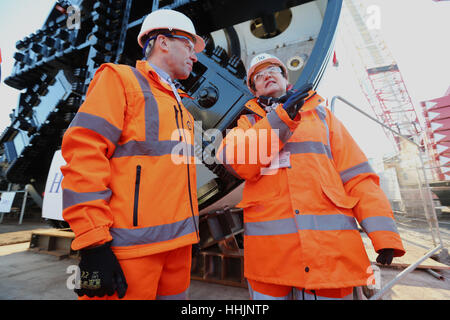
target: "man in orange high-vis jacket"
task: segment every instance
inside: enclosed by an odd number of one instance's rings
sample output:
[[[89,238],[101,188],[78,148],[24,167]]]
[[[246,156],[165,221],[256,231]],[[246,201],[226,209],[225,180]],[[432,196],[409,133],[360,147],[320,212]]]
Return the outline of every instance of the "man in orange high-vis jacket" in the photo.
[[[251,299],[353,299],[353,287],[372,284],[373,273],[357,225],[356,220],[368,235],[379,255],[377,261],[383,264],[390,264],[393,257],[402,256],[405,252],[399,236],[389,202],[379,185],[379,178],[372,169],[366,157],[339,120],[327,109],[319,104],[325,100],[307,86],[297,91],[288,90],[288,79],[286,67],[278,58],[268,54],[260,54],[253,58],[247,73],[247,85],[257,98],[248,101],[245,107],[247,112],[238,119],[237,127],[230,131],[219,147],[217,157],[234,175],[245,180],[242,202],[237,206],[244,208],[244,274],[248,280]],[[252,162],[251,152],[257,150],[257,160]],[[267,154],[269,161],[263,161],[262,154]]]
[[[64,136],[61,150],[67,164],[61,168],[63,175],[63,216],[75,233],[72,249],[80,251],[81,282],[75,292],[83,298],[99,297],[106,299],[185,299],[190,282],[191,252],[192,244],[198,243],[198,208],[196,188],[196,172],[193,158],[194,120],[180,99],[188,95],[174,87],[173,79],[187,79],[197,58],[196,54],[204,49],[204,40],[196,34],[192,21],[180,12],[169,10],[159,10],[151,13],[144,19],[138,39],[146,59],[137,62],[136,68],[125,65],[103,64],[97,71],[89,87],[85,100]]]

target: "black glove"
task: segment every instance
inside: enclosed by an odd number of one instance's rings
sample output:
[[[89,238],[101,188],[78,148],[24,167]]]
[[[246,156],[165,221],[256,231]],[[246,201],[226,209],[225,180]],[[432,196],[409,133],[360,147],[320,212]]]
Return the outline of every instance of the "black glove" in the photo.
[[[383,265],[390,265],[392,262],[394,255],[394,249],[390,249],[390,248],[388,249],[382,249],[378,251],[379,254],[376,260],[376,262],[377,262]]]
[[[303,85],[299,90],[294,92],[294,93],[289,95],[288,99],[286,101],[283,105],[283,107],[288,114],[289,116],[292,120],[296,117],[299,110],[301,109],[305,102],[305,98],[308,96],[308,92],[312,89],[312,85],[313,84],[310,83]]]
[[[290,97],[295,93],[296,93],[296,91],[290,90],[284,95],[278,98],[267,96],[262,95],[258,97],[258,104],[259,104],[265,108],[266,107],[272,106],[274,104],[285,103],[288,99]]]
[[[113,295],[116,290],[119,298],[123,298],[127,289],[127,285],[125,277],[118,261],[111,249],[111,242],[109,242],[94,248],[80,250],[81,259],[79,266],[81,273],[81,278],[80,289],[73,290],[80,296],[85,295],[89,297],[93,297],[95,296],[102,297],[106,294],[109,296]]]

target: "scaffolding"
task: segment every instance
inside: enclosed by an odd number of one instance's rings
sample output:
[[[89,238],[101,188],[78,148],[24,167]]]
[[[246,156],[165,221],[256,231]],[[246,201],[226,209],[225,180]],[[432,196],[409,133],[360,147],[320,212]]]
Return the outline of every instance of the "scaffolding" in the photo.
[[[360,0],[344,0],[342,9],[341,34],[359,84],[366,99],[373,113],[373,116],[363,111],[342,97],[334,96],[331,102],[331,110],[334,111],[336,101],[339,100],[362,114],[382,127],[395,151],[393,157],[384,158],[382,168],[384,174],[388,175],[388,170],[392,169],[397,172],[395,179],[400,186],[401,196],[399,208],[393,210],[397,217],[412,220],[423,218],[427,225],[431,236],[432,244],[428,251],[377,292],[371,299],[380,299],[393,286],[409,273],[414,270],[424,261],[439,252],[444,256],[448,256],[448,252],[445,248],[440,232],[432,193],[428,182],[430,178],[435,179],[440,175],[440,169],[433,156],[432,143],[425,131],[427,125],[420,111],[413,104],[405,84],[399,67],[381,36],[379,29],[373,28],[367,24],[368,18],[366,4]]]
[[[365,15],[366,8],[362,1],[356,0],[345,0],[343,4],[342,19],[343,35],[345,43],[356,49],[351,51],[353,68],[356,74],[363,93],[378,120],[385,124],[384,131],[398,152],[401,147],[399,137],[385,127],[392,129],[409,139],[413,139],[423,130],[419,118],[408,92],[399,68],[388,48],[376,28],[368,28]]]
[[[400,152],[409,148],[409,157],[395,156],[396,161],[401,162],[400,167],[407,168],[403,173],[407,172],[411,179],[406,183],[401,184],[403,188],[402,196],[409,195],[407,199],[407,204],[400,209],[394,210],[394,215],[397,221],[403,219],[408,221],[415,220],[422,217],[426,222],[429,232],[423,233],[423,229],[421,236],[431,235],[431,248],[426,247],[427,251],[417,260],[412,263],[393,279],[378,290],[370,297],[370,300],[376,300],[380,299],[396,284],[407,275],[416,269],[426,260],[434,255],[438,254],[445,259],[448,257],[448,251],[445,246],[440,230],[432,195],[425,170],[422,147],[407,136],[401,134],[380,121],[371,116],[347,100],[339,96],[333,96],[330,107],[333,113],[335,109],[336,101],[340,101],[378,124],[391,134],[397,137],[396,141],[398,140],[401,147]],[[380,169],[387,172],[388,166],[384,165]],[[403,240],[405,234],[399,233]],[[391,159],[384,159],[386,163]],[[381,175],[381,171],[376,173]]]

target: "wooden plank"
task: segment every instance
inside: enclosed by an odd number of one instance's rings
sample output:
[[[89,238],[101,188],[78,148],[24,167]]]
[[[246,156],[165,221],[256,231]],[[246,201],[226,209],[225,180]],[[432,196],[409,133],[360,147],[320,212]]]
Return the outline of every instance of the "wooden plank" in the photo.
[[[48,254],[56,256],[60,259],[63,259],[69,257],[77,257],[78,252],[71,250],[71,245],[72,241],[75,237],[73,232],[68,229],[46,229],[44,230],[37,230],[33,232],[31,236],[31,240],[29,246],[29,251],[40,253]]]
[[[70,238],[74,239],[75,237],[74,233],[72,231],[68,231],[71,229],[44,229],[42,230],[35,230],[31,233],[38,235],[49,236],[59,237]]]
[[[0,234],[0,246],[26,242],[28,242],[31,240],[31,236],[34,231],[43,231],[47,229],[37,229],[35,230],[27,230],[21,231],[11,232]]]

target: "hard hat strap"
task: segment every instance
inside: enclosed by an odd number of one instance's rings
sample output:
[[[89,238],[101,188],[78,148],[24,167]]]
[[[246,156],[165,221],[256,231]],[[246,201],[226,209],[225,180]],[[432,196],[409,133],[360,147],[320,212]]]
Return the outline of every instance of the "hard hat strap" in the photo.
[[[143,55],[145,58],[146,54],[146,51],[150,41],[155,39],[158,36],[153,36],[155,37],[151,37],[147,39],[143,48]]]

